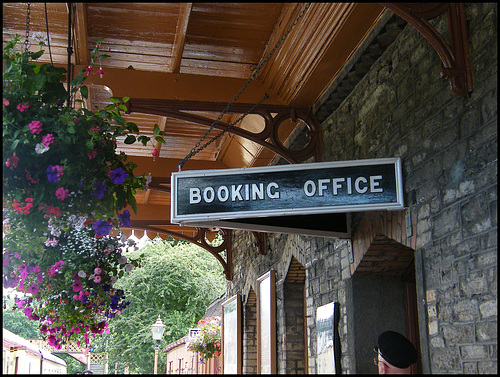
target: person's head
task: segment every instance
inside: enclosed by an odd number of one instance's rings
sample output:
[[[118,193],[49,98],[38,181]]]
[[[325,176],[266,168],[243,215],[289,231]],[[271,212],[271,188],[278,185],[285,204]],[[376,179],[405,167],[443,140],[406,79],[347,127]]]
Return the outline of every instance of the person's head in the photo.
[[[377,349],[378,353],[376,361],[378,366],[379,374],[406,374],[410,373],[410,366],[417,362],[418,357],[417,352],[414,346],[406,337],[399,333],[392,331],[386,331],[379,335],[377,342]]]

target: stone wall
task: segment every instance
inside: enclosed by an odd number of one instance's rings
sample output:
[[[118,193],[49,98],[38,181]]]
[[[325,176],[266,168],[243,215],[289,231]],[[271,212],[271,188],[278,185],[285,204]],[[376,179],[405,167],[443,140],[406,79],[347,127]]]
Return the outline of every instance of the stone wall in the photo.
[[[448,81],[440,78],[441,62],[435,50],[414,28],[408,25],[375,63],[342,104],[323,122],[324,160],[331,161],[391,157],[402,157],[405,204],[413,215],[416,227],[415,260],[422,369],[423,373],[497,373],[497,17],[497,5],[493,3],[466,4],[474,88],[469,98],[458,97],[451,93]],[[234,278],[227,286],[228,297],[236,293],[248,294],[258,278],[270,269],[276,270],[277,315],[284,312],[285,281],[292,256],[305,268],[305,306],[306,310],[308,369],[311,374],[316,372],[315,308],[335,300],[341,304],[340,334],[342,354],[342,373],[355,373],[359,362],[354,343],[352,303],[353,288],[347,242],[339,239],[268,233],[266,255],[259,255],[253,244],[253,234],[237,230],[233,234],[233,256]],[[277,321],[278,373],[286,371],[286,351],[284,321]],[[441,17],[431,22],[441,31],[446,31],[446,17]]]

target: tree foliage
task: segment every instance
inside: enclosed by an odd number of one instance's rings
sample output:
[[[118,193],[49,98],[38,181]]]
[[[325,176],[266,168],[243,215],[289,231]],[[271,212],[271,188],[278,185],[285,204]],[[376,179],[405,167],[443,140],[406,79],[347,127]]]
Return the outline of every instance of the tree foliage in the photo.
[[[222,269],[218,261],[206,251],[190,243],[167,241],[151,244],[136,252],[144,255],[141,266],[128,273],[115,287],[125,290],[126,299],[131,303],[121,314],[110,321],[110,333],[101,339],[96,338],[93,343],[96,352],[102,352],[106,350],[109,354],[109,369],[113,370],[116,362],[118,373],[123,372],[123,367],[128,364],[130,368],[130,373],[153,373],[154,349],[152,338],[151,327],[159,315],[166,328],[159,350],[158,373],[165,373],[165,355],[161,350],[170,343],[186,335],[189,329],[195,327],[198,320],[202,317],[210,303],[224,292],[225,280]]]
[[[3,328],[8,330],[17,335],[26,339],[32,339],[41,338],[41,336],[37,323],[29,320],[23,312],[19,310],[13,310],[14,300],[7,296],[3,296],[4,306],[2,316]]]

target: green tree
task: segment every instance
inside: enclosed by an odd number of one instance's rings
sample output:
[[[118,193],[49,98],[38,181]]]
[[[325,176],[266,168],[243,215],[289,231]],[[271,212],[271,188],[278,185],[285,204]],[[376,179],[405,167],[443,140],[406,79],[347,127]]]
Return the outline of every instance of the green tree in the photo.
[[[197,322],[203,315],[210,302],[221,295],[225,288],[225,279],[219,262],[205,250],[190,243],[168,240],[155,244],[150,243],[142,249],[133,253],[144,254],[141,267],[130,271],[114,288],[123,289],[130,304],[121,314],[110,321],[110,332],[100,339],[96,338],[92,343],[96,352],[109,352],[109,367],[111,371],[117,362],[119,372],[123,372],[123,366],[129,365],[131,373],[153,373],[154,351],[151,330],[151,326],[159,315],[166,326],[165,331],[159,350],[158,373],[165,373],[165,358],[162,349],[170,343],[186,335],[189,329],[195,327]]]
[[[4,303],[2,319],[3,324],[3,328],[8,330],[17,335],[26,339],[42,338],[36,321],[30,321],[26,316],[22,310],[13,310],[14,300],[7,296],[3,296],[3,303]]]

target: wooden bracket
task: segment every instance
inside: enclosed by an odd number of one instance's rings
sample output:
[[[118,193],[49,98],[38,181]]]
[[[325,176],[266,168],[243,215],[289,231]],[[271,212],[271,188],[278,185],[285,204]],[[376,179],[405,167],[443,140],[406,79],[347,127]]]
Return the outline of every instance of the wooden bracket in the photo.
[[[222,244],[218,246],[213,246],[208,243],[206,237],[206,233],[210,231],[208,228],[196,227],[197,233],[192,237],[187,236],[173,231],[161,228],[162,225],[175,225],[166,220],[131,220],[131,224],[129,228],[138,229],[165,234],[173,237],[182,239],[195,244],[203,248],[209,252],[219,261],[223,268],[226,280],[232,280],[232,259],[231,236],[231,231],[224,229],[220,229],[219,231],[222,236],[223,240]],[[226,261],[220,254],[225,251],[226,253]]]
[[[309,109],[294,109],[286,106],[261,104],[251,111],[253,104],[234,103],[227,113],[245,113],[249,111],[253,114],[258,114],[265,120],[265,129],[258,133],[254,133],[237,127],[230,128],[227,132],[250,140],[272,151],[291,163],[298,163],[313,157],[318,161],[322,161],[322,137],[321,126]],[[195,101],[182,101],[159,99],[131,98],[126,104],[128,113],[136,112],[174,118],[190,122],[207,127],[212,126],[215,120],[187,112],[188,111],[201,111],[222,112],[228,104],[222,103],[203,102]],[[309,141],[305,147],[297,150],[288,148],[279,139],[278,132],[280,125],[290,119],[299,119],[306,127]],[[220,130],[226,130],[230,125],[220,121],[213,127]],[[272,117],[271,113],[277,114]]]
[[[255,231],[251,231],[254,236],[256,240],[253,244],[257,249],[258,253],[262,255],[266,255],[266,241],[265,234],[260,232]]]
[[[449,80],[451,89],[453,93],[459,96],[467,96],[473,89],[472,70],[468,42],[466,16],[464,3],[379,3],[396,13],[419,31],[428,41],[434,48],[438,54],[444,66],[440,73],[442,77]],[[443,37],[428,21],[446,12],[447,16],[449,44]]]

